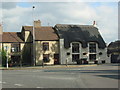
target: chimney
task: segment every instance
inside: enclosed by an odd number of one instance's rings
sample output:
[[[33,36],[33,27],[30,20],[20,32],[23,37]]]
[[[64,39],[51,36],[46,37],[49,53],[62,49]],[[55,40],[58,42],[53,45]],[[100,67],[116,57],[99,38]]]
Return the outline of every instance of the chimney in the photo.
[[[97,26],[96,21],[93,21],[93,26],[96,27]]]
[[[41,25],[41,21],[39,19],[38,21],[34,21],[34,27],[40,27]]]
[[[2,24],[0,24],[0,35],[3,33]]]

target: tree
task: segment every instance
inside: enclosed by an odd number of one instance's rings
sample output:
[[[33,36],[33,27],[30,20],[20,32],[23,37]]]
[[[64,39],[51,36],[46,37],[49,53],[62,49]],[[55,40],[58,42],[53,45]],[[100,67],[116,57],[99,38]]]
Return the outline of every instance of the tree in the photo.
[[[3,48],[0,52],[1,53],[0,57],[2,65],[3,66],[5,67],[6,65],[7,58],[7,54],[5,50]]]

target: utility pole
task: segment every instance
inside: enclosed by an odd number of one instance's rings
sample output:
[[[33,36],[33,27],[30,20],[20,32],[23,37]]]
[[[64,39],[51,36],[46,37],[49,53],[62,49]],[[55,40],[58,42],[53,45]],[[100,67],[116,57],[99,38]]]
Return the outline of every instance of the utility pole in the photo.
[[[35,6],[31,7],[33,8],[33,66],[35,66],[35,31],[34,28],[35,30],[34,21],[34,12]]]
[[[8,46],[7,48],[7,70],[8,68]]]

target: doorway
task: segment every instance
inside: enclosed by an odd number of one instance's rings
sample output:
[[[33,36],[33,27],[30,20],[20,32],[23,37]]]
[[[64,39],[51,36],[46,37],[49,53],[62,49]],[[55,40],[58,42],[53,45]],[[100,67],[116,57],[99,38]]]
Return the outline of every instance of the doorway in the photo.
[[[54,54],[54,65],[59,65],[59,54]]]

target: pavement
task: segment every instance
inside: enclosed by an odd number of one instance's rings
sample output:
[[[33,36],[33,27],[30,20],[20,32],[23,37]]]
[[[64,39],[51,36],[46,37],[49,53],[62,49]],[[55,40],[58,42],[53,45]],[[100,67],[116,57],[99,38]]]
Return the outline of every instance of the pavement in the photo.
[[[65,68],[64,68],[60,65],[59,67],[62,67],[63,68],[56,68],[57,66],[46,66],[43,68],[47,68],[45,69],[31,69],[32,68],[28,67],[30,69],[21,70],[1,70],[2,72],[0,72],[1,73],[2,73],[2,80],[0,80],[0,84],[2,84],[2,88],[118,88],[118,79],[120,79],[118,76],[118,65],[116,64],[104,64],[100,65],[88,65],[90,66],[86,65],[87,66],[83,65],[75,65],[75,68],[74,65],[68,65],[72,67],[64,66]],[[38,67],[38,68],[42,68],[43,67]]]
[[[66,65],[68,66],[64,65],[55,65],[41,66],[37,66],[23,67],[11,67],[5,68],[7,67],[0,67],[0,70],[20,70],[33,69],[43,69],[56,68],[68,68],[72,67],[70,68],[75,67],[86,67],[93,66],[97,66],[99,64],[87,64],[85,65]]]

